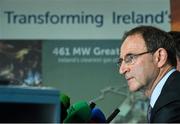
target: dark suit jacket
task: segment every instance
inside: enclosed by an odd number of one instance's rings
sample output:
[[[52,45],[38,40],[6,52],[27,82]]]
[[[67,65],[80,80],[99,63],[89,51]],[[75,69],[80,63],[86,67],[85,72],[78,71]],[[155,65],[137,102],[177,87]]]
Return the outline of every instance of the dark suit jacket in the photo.
[[[162,122],[167,123],[180,122],[180,72],[176,71],[172,73],[167,80],[162,90],[160,95],[157,100],[151,112],[151,117],[150,122],[153,123]]]

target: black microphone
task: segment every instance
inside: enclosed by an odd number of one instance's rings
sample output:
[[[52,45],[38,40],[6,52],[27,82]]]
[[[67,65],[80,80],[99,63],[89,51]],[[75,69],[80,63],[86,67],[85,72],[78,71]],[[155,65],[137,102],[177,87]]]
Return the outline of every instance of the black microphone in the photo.
[[[93,107],[94,109],[96,105],[94,102],[90,102],[89,108],[90,107],[92,111]]]
[[[119,107],[118,109],[117,107],[108,118],[107,117],[106,123],[110,123],[117,115],[120,111]]]

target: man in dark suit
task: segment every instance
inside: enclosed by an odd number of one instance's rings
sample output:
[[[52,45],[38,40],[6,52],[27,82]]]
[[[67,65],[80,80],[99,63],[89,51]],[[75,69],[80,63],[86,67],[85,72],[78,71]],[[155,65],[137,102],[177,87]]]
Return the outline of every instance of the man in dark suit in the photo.
[[[173,42],[173,38],[166,32],[162,30],[155,27],[149,26],[140,26],[135,28],[125,33],[122,39],[123,42],[120,49],[119,66],[119,72],[125,76],[130,91],[134,92],[137,91],[143,91],[144,95],[148,97],[150,102],[150,112],[148,115],[148,122],[152,123],[161,122],[180,122],[180,72],[176,71],[175,66],[176,68],[176,61],[175,42]]]

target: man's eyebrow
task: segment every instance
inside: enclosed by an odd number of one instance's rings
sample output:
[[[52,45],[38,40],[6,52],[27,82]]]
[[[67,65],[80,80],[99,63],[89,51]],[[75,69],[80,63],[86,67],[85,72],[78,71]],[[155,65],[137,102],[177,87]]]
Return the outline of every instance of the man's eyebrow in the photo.
[[[130,53],[132,52],[128,53],[123,57],[131,56],[129,55],[134,55],[134,53]],[[120,58],[122,58],[121,56]]]
[[[134,55],[134,53],[129,53],[124,56]]]

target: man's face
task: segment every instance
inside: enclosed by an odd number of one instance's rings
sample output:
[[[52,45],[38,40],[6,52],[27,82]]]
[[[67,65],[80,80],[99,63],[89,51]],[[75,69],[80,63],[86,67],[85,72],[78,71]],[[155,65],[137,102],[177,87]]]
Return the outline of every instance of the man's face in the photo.
[[[135,34],[127,37],[123,43],[120,50],[120,58],[122,58],[123,60],[121,65],[119,69],[119,72],[124,75],[127,81],[129,88],[130,91],[137,91],[143,88],[144,87],[149,86],[147,85],[154,81],[157,75],[157,70],[156,66],[154,62],[153,54],[147,51],[147,49],[144,41],[141,35],[139,34]],[[124,59],[130,55],[137,55],[135,58],[131,57],[133,60],[129,62]]]

